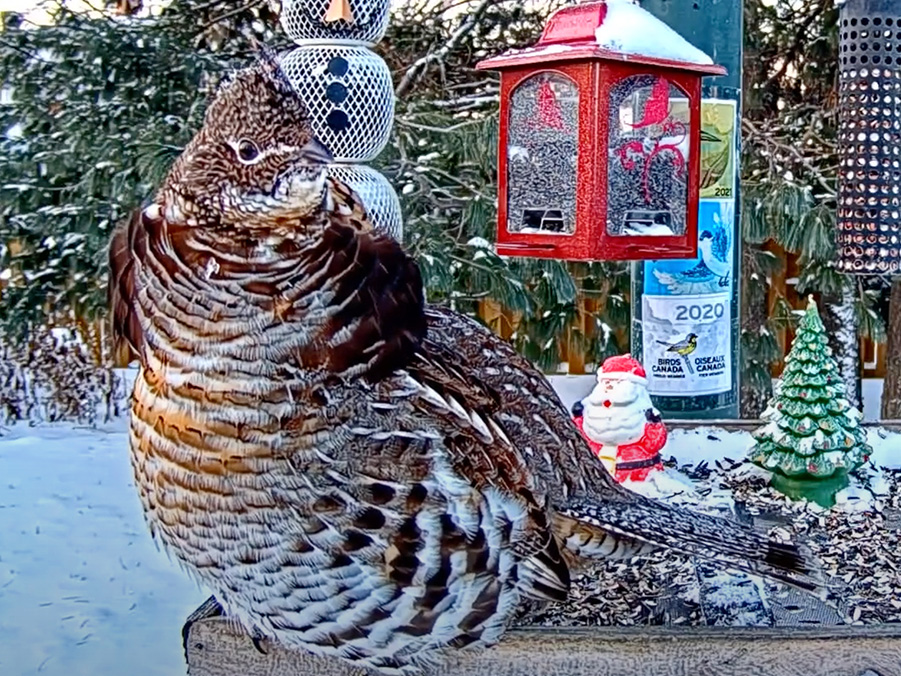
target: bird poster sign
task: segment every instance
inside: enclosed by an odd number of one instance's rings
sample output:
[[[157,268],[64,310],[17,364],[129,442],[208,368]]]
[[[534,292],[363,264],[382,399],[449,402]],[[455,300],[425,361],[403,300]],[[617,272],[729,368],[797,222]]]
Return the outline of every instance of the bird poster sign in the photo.
[[[734,170],[736,142],[735,133],[735,103],[731,101],[705,100],[702,104],[702,136],[701,153],[702,187],[698,213],[698,256],[693,260],[646,261],[642,302],[643,362],[647,367],[650,394],[667,396],[717,394],[731,390],[733,373],[731,342],[733,265],[735,227]]]

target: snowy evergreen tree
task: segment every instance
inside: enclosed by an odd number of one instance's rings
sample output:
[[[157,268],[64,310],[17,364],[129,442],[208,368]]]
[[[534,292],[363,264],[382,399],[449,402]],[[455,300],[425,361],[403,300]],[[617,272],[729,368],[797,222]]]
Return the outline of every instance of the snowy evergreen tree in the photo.
[[[74,11],[62,3],[43,3],[51,11],[47,25],[34,25],[18,13],[0,12],[0,68],[8,76],[0,90],[0,419],[95,421],[97,415],[115,415],[121,388],[113,374],[100,367],[105,356],[106,248],[111,229],[146,199],[199,124],[208,91],[222,71],[251,55],[246,35],[265,28],[251,25],[265,17],[262,2],[241,11],[228,1],[190,0],[165,5],[161,14],[142,9],[140,1],[124,0],[86,12]],[[239,35],[240,40],[225,41],[226,35]]]
[[[215,72],[215,60],[192,52],[192,33],[185,28],[154,31],[157,20],[122,17],[99,19],[61,7],[50,25],[38,27],[24,25],[21,17],[7,13],[0,57],[0,70],[16,74],[5,87],[6,104],[0,108],[0,205],[0,240],[5,245],[0,253],[0,267],[6,282],[0,296],[0,320],[6,333],[22,336],[48,324],[73,324],[75,318],[90,318],[104,311],[105,299],[105,249],[112,227],[148,197],[153,186],[198,123],[203,109],[202,79],[205,72]]]
[[[866,462],[871,451],[865,440],[865,432],[860,424],[861,413],[848,402],[845,386],[828,344],[828,338],[815,303],[811,298],[788,355],[780,389],[763,415],[766,425],[754,433],[756,443],[750,454],[752,462],[785,477],[807,479],[824,479],[854,470]]]

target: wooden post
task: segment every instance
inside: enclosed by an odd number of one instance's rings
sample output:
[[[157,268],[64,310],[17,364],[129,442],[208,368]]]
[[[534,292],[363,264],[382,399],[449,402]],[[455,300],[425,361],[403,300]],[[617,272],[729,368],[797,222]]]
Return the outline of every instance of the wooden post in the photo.
[[[886,360],[887,366],[881,402],[881,418],[886,419],[892,419],[901,417],[901,277],[896,277],[892,280],[890,301],[889,322],[887,329]]]
[[[460,652],[425,672],[427,676],[837,676],[895,676],[901,673],[901,624],[863,627],[797,628],[685,628],[521,629],[511,631],[496,647],[480,652]],[[186,651],[189,676],[361,676],[364,672],[334,659],[319,658],[264,642],[260,653],[249,637],[237,630],[233,623],[218,616],[195,621],[186,631]]]
[[[510,340],[518,325],[522,315],[512,312],[497,301],[490,299],[479,300],[478,311],[480,317],[493,332],[506,341]]]
[[[788,263],[788,254],[782,246],[770,240],[762,248],[772,253],[774,257],[782,261],[777,271],[772,274],[767,293],[767,315],[772,316],[778,299],[786,297],[787,289],[786,283]],[[783,327],[775,331],[775,338],[782,349],[784,357],[789,351],[786,331]],[[773,365],[771,372],[774,377],[780,375],[783,367],[781,359],[777,364]]]
[[[585,346],[590,318],[587,311],[586,300],[585,296],[580,293],[577,299],[577,317],[567,330],[567,335],[565,355],[568,366],[568,374],[573,375],[581,375],[585,373]]]

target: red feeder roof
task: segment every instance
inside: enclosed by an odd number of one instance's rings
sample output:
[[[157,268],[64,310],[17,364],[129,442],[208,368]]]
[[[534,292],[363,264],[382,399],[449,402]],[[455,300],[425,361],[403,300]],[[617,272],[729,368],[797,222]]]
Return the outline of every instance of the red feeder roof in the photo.
[[[666,67],[712,75],[723,75],[727,71],[722,67],[714,64],[708,56],[693,46],[667,25],[630,0],[608,0],[582,3],[559,10],[550,18],[541,38],[534,47],[510,51],[477,64],[478,69],[498,69],[533,64],[589,59],[598,59]]]

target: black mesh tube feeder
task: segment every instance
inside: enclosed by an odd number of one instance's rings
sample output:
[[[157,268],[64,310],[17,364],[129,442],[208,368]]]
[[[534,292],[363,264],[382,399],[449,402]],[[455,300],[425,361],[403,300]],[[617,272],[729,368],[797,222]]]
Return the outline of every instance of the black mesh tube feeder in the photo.
[[[840,32],[839,141],[840,168],[836,240],[839,270],[846,273],[868,275],[897,275],[901,266],[901,0],[846,0],[840,3]]]

